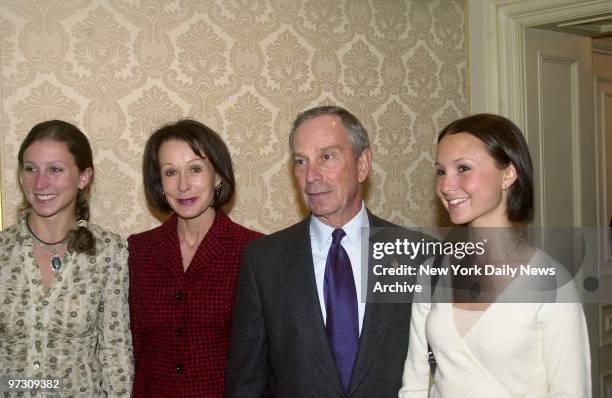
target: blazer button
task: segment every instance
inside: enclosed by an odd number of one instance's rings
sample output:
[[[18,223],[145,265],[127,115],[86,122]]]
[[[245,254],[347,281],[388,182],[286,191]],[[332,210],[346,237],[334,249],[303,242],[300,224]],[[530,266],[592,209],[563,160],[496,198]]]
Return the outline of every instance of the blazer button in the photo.
[[[184,300],[184,294],[182,292],[178,292],[175,294],[175,298],[177,302],[180,302]]]
[[[182,374],[184,372],[184,368],[183,364],[177,364],[176,369],[177,373]]]

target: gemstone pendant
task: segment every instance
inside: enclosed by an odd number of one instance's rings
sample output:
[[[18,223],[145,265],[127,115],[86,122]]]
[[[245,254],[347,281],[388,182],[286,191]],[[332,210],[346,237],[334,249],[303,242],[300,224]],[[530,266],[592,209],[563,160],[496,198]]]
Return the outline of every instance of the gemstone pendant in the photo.
[[[54,255],[51,259],[51,266],[52,270],[56,272],[60,270],[62,266],[62,263],[61,259],[58,255]]]

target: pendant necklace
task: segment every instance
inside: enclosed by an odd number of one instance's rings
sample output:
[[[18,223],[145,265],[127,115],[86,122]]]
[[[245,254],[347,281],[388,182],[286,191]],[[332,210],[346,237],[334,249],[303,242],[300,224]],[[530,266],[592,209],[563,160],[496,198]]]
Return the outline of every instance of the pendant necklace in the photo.
[[[490,260],[491,265],[492,264],[498,264],[503,265],[504,262],[509,259],[514,252],[521,244],[524,238],[523,234],[521,233],[520,233],[517,240],[516,244],[506,252],[503,256]]]
[[[53,271],[56,272],[60,270],[62,266],[62,262],[61,257],[57,254],[64,245],[68,240],[68,237],[66,237],[62,240],[58,242],[52,243],[45,242],[36,236],[29,225],[27,217],[26,220],[26,226],[28,231],[31,235],[34,241],[44,250],[53,254],[50,261],[50,266]]]
[[[511,257],[514,252],[521,244],[524,238],[523,234],[520,233],[516,244],[502,256],[491,261],[492,264],[500,264],[504,262]],[[477,280],[470,288],[470,297],[473,302],[477,301],[483,288],[481,284]]]

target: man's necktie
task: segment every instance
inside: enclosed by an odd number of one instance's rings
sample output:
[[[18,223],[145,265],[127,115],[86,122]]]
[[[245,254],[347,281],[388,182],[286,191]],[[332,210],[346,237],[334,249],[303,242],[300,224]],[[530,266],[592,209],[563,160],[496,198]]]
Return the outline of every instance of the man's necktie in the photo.
[[[357,352],[359,336],[358,315],[356,289],[350,260],[346,251],[339,243],[346,234],[342,229],[335,229],[332,234],[332,242],[327,257],[324,282],[324,295],[327,315],[326,322],[326,329],[328,337],[344,389],[347,393],[352,370]]]

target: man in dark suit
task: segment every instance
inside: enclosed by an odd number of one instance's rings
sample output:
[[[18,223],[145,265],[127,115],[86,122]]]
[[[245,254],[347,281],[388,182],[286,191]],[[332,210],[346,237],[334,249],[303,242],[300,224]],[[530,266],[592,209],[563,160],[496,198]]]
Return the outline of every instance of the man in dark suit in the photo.
[[[238,278],[226,386],[226,397],[364,397],[397,397],[408,346],[410,303],[365,303],[361,296],[361,227],[393,227],[393,225],[373,215],[364,206],[362,187],[371,169],[372,156],[366,131],[357,118],[343,108],[325,106],[311,109],[299,115],[294,123],[289,137],[295,175],[301,196],[313,215],[299,223],[254,242],[246,251]]]

